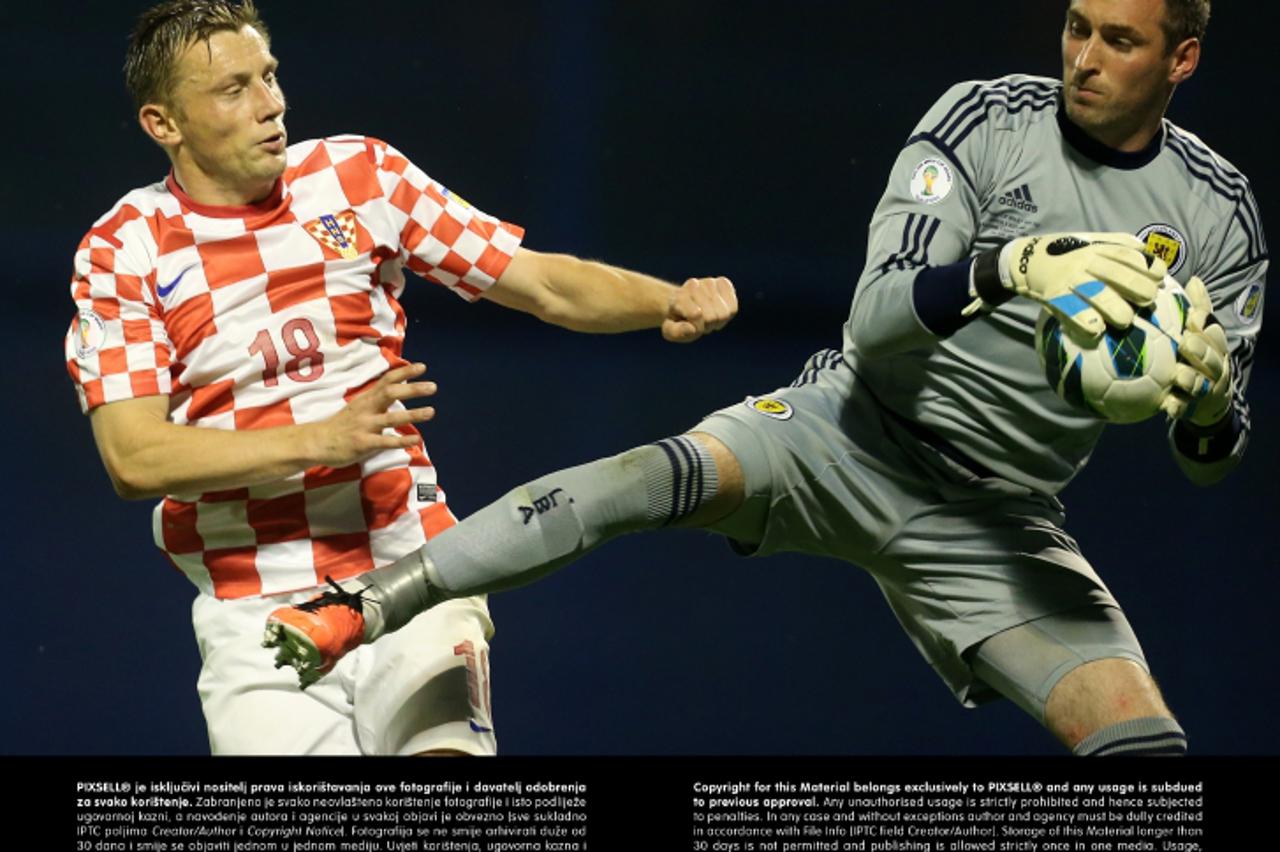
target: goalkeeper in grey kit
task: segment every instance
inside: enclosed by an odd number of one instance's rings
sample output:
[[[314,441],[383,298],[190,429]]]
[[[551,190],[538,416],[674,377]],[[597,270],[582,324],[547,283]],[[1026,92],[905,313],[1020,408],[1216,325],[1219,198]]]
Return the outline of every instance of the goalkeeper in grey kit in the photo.
[[[1077,339],[1097,339],[1108,325],[1123,329],[1153,298],[1166,273],[1184,284],[1191,305],[1174,386],[1164,400],[1172,458],[1193,482],[1213,484],[1239,463],[1250,435],[1245,390],[1260,322],[1267,253],[1257,208],[1245,177],[1193,135],[1163,119],[1172,91],[1196,70],[1209,9],[1207,0],[1072,0],[1062,33],[1063,80],[1019,76],[955,85],[928,111],[905,143],[870,226],[867,256],[844,331],[843,348],[815,354],[791,386],[716,412],[686,434],[530,481],[429,542],[421,551],[269,619],[267,642],[310,683],[348,650],[396,628],[418,611],[450,596],[521,586],[623,533],[671,525],[703,527],[722,533],[742,553],[804,552],[839,557],[868,571],[918,649],[966,707],[1003,695],[1015,702],[1078,755],[1182,754],[1187,740],[1149,673],[1147,660],[1118,604],[1064,527],[1063,507],[1055,496],[1086,463],[1105,423],[1057,397],[1047,384],[1033,346],[1037,314],[1048,309]]]

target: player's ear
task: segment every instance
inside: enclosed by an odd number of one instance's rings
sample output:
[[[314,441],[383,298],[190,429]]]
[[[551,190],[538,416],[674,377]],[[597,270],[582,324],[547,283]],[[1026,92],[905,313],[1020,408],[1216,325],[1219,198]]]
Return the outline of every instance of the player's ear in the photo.
[[[1170,71],[1169,80],[1173,85],[1177,85],[1190,78],[1198,66],[1201,49],[1200,39],[1195,38],[1188,38],[1175,47],[1170,56],[1172,64]]]
[[[144,133],[156,143],[167,149],[182,141],[182,133],[175,120],[174,111],[166,105],[157,103],[148,103],[139,108],[138,121]]]

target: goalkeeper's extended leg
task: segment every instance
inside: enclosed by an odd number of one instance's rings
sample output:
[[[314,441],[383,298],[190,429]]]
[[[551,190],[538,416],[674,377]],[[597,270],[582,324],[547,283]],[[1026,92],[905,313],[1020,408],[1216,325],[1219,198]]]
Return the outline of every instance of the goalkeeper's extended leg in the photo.
[[[519,487],[432,539],[422,548],[394,563],[340,584],[342,588],[300,606],[280,608],[269,616],[264,645],[277,648],[277,666],[293,664],[305,686],[332,668],[339,658],[355,647],[398,629],[420,612],[451,597],[505,589],[523,585],[578,558],[605,541],[626,533],[672,525],[703,526],[729,515],[743,500],[742,472],[736,458],[718,439],[699,433],[671,438],[608,458],[549,474]]]

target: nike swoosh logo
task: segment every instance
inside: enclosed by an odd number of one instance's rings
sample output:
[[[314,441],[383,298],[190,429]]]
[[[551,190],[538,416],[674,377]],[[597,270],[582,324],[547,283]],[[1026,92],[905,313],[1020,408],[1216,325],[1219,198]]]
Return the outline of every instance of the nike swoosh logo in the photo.
[[[161,299],[167,298],[170,294],[178,285],[187,272],[199,264],[192,263],[181,271],[178,276],[167,285],[157,286],[157,293]]]
[[[473,719],[468,719],[470,726],[473,731],[479,733],[483,733],[492,732],[492,728],[481,726]]]

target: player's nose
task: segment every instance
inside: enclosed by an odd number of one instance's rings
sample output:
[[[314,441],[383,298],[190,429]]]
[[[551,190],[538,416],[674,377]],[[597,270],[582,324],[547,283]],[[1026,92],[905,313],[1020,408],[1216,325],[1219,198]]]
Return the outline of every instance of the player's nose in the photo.
[[[1095,36],[1090,36],[1081,46],[1075,57],[1073,67],[1077,74],[1086,74],[1097,70],[1097,60],[1098,52],[1095,48]]]
[[[277,118],[285,112],[286,105],[283,93],[278,87],[274,87],[263,80],[259,80],[255,87],[256,104],[258,117],[262,120],[269,121]]]

